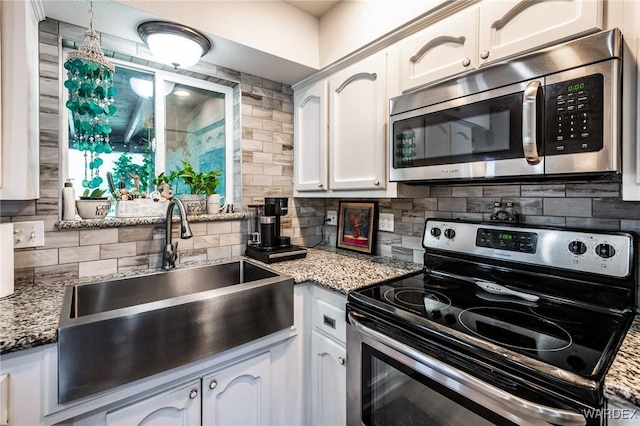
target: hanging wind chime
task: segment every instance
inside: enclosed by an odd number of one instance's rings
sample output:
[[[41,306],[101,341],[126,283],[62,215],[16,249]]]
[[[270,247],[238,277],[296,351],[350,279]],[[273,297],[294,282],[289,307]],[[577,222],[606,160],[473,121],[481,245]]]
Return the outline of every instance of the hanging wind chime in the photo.
[[[91,17],[89,30],[85,32],[84,41],[77,51],[70,52],[64,66],[67,71],[67,79],[63,84],[70,94],[66,105],[72,114],[70,134],[73,148],[84,151],[85,167],[84,179],[81,185],[85,188],[98,188],[104,180],[99,176],[99,169],[104,161],[99,157],[101,153],[111,153],[113,149],[109,141],[109,136],[112,130],[108,119],[117,111],[114,102],[115,89],[113,85],[113,80],[115,69],[114,65],[105,58],[99,43],[99,38],[93,27],[93,2],[90,2],[90,12]]]

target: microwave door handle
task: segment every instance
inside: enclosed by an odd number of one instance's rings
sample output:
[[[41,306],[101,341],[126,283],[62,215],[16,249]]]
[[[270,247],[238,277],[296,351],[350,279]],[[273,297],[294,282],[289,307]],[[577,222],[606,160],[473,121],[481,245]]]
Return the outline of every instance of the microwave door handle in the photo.
[[[525,89],[523,99],[523,116],[522,129],[523,133],[522,137],[523,149],[526,160],[529,164],[534,165],[538,164],[541,160],[538,153],[537,146],[537,96],[541,84],[538,80],[529,82]]]

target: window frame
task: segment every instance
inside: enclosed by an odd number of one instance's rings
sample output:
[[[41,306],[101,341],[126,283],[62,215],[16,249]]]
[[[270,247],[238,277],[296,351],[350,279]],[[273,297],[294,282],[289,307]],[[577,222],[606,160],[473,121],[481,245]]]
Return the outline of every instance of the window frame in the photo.
[[[116,73],[119,66],[142,72],[153,74],[154,78],[154,121],[155,137],[154,144],[155,156],[154,161],[156,175],[166,171],[166,148],[165,129],[166,105],[165,97],[161,92],[165,81],[219,93],[223,93],[225,97],[225,183],[225,203],[236,204],[234,188],[234,180],[235,176],[234,163],[235,142],[234,133],[234,88],[226,85],[188,76],[182,75],[127,61],[110,58],[109,59],[116,67]],[[61,171],[60,176],[61,182],[65,182],[68,177],[69,163],[68,159],[69,141],[69,111],[66,105],[68,98],[68,92],[65,88],[66,72],[64,68],[64,60],[60,61],[61,76],[59,85],[61,92],[60,116],[61,124],[61,140],[60,147],[63,148],[60,157]],[[75,50],[64,46],[61,57],[66,58],[69,52]]]

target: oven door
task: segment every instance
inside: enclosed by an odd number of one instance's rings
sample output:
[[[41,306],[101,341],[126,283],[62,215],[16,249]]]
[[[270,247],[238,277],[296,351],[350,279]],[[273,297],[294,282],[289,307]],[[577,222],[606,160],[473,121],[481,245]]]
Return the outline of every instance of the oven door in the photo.
[[[389,133],[390,181],[446,180],[531,175],[540,175],[544,173],[543,142],[543,96],[544,78],[536,80],[514,84],[390,116]]]
[[[348,314],[347,337],[347,351],[349,361],[347,365],[347,424],[351,426],[396,425],[442,425],[455,424],[486,425],[500,424],[561,425],[583,425],[587,423],[585,417],[577,411],[551,407],[528,401],[494,386],[388,336],[379,330],[377,324],[358,313],[351,310]]]

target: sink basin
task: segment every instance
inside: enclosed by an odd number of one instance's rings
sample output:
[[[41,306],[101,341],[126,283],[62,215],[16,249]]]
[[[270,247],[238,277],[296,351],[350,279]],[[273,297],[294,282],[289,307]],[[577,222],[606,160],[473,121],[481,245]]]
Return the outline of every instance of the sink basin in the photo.
[[[186,268],[115,280],[68,286],[65,291],[58,329],[59,402],[64,403],[177,367],[251,341],[293,325],[293,279],[248,261],[240,261],[190,268]]]

